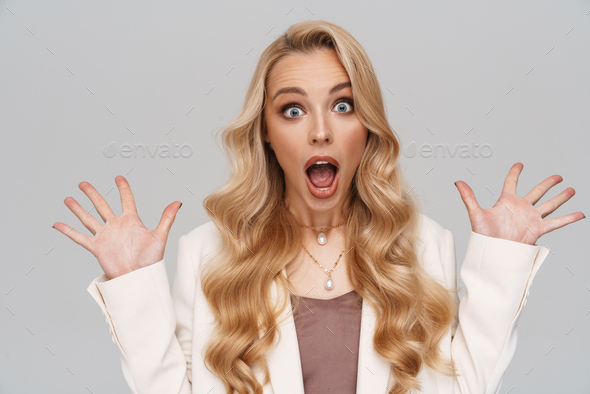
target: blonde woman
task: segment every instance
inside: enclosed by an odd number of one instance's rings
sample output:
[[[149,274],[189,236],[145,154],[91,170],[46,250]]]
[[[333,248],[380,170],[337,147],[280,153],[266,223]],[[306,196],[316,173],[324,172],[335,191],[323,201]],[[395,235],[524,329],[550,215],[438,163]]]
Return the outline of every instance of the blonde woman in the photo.
[[[497,393],[517,344],[516,326],[534,277],[549,250],[535,244],[542,235],[583,218],[581,211],[554,219],[543,219],[575,194],[571,187],[539,206],[534,206],[551,187],[563,180],[558,174],[547,178],[522,198],[515,194],[522,163],[516,163],[508,173],[498,202],[490,209],[480,208],[470,187],[464,182],[455,183],[468,211],[472,229],[461,274],[467,292],[458,300],[454,238],[451,232],[423,214],[398,165],[400,143],[386,118],[380,87],[364,49],[345,29],[325,21],[308,21],[294,25],[261,54],[240,116],[224,130],[223,139],[233,171],[227,184],[204,200],[204,207],[211,220],[179,238],[178,262],[170,289],[163,256],[168,234],[181,203],[168,205],[156,230],[146,229],[137,214],[130,186],[122,175],[115,178],[121,197],[123,214],[115,216],[106,202],[87,181],[78,185],[95,206],[104,224],[89,216],[72,197],[64,202],[95,237],[81,234],[64,223],[56,223],[55,228],[94,254],[105,273],[87,287],[104,313],[121,356],[123,373],[133,393],[252,393],[277,394],[356,393]]]

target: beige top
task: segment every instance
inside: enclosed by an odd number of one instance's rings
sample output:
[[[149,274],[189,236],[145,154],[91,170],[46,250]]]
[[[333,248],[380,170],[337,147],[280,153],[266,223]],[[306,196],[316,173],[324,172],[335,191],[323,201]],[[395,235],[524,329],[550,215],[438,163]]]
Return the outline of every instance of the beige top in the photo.
[[[358,357],[362,303],[362,299],[354,289],[352,291],[332,299],[317,299],[299,296],[300,301],[299,308],[293,302],[295,296],[291,293],[292,303],[295,307],[293,311],[300,353],[305,394],[322,394],[327,393],[352,394],[356,393]]]

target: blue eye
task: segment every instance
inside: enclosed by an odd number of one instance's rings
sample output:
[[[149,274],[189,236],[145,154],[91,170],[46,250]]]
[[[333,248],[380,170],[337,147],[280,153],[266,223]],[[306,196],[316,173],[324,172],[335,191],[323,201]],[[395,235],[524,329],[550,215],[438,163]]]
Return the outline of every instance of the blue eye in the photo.
[[[344,104],[348,104],[351,108],[355,108],[354,107],[352,100],[348,99],[343,99],[338,102],[337,101],[336,107],[338,108],[338,112],[347,112],[346,109],[346,105]],[[340,111],[340,109],[343,109],[343,111]]]
[[[303,111],[299,105],[295,103],[290,103],[285,105],[281,108],[281,112],[286,118],[290,118],[292,119],[298,117],[299,113]],[[337,108],[337,112],[344,113],[352,112],[350,111],[354,109],[354,104],[352,99],[344,98],[336,102],[335,108]],[[346,111],[346,104],[348,104],[352,109],[349,111]],[[286,112],[290,115],[286,115],[285,113]]]
[[[294,105],[290,104],[284,107],[283,107],[282,111],[284,114],[287,109],[290,111],[286,111],[291,115],[294,115],[292,116],[285,116],[288,118],[292,118],[297,117],[297,112],[300,112],[301,110],[300,108]]]

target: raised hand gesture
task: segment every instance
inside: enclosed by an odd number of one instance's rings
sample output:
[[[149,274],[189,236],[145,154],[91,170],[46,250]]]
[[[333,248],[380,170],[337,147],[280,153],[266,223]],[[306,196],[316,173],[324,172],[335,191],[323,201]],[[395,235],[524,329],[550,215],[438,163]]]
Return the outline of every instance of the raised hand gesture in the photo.
[[[156,229],[152,230],[146,228],[137,214],[134,198],[127,180],[122,176],[117,176],[115,180],[121,197],[122,209],[122,215],[116,216],[105,200],[89,182],[81,182],[78,186],[90,199],[105,224],[102,224],[91,215],[86,212],[74,198],[68,196],[64,201],[67,207],[79,218],[82,223],[95,237],[80,233],[72,227],[60,222],[55,223],[53,227],[92,253],[96,258],[109,280],[133,271],[156,263],[162,260],[169,231],[175,219],[176,214],[182,203],[176,201],[167,206]]]
[[[456,185],[467,209],[473,232],[488,236],[534,245],[542,235],[582,219],[586,216],[581,212],[577,212],[551,219],[543,219],[572,197],[575,193],[574,188],[568,188],[556,196],[536,207],[534,206],[550,188],[563,180],[562,176],[556,175],[550,176],[536,186],[524,197],[517,197],[516,192],[518,179],[524,165],[519,162],[512,166],[505,180],[500,197],[493,207],[488,209],[482,209],[477,202],[472,190],[464,181],[456,181]]]

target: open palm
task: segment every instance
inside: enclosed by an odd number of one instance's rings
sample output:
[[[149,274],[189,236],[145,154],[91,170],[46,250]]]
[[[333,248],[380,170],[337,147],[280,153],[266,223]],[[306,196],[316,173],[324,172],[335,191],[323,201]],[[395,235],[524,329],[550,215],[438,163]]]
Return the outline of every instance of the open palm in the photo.
[[[456,185],[467,209],[473,232],[488,236],[534,245],[542,235],[582,219],[586,216],[581,212],[573,213],[556,218],[543,219],[572,197],[575,193],[574,188],[568,188],[558,195],[538,206],[534,206],[545,194],[549,189],[564,179],[558,175],[550,176],[536,186],[524,197],[518,197],[516,193],[518,178],[524,166],[520,163],[515,163],[511,168],[505,180],[500,197],[493,207],[488,209],[482,209],[477,202],[472,190],[465,182],[457,181]]]
[[[182,204],[178,202],[174,202],[167,206],[156,229],[152,230],[146,228],[137,214],[134,198],[127,180],[122,176],[117,176],[115,180],[121,197],[122,209],[122,215],[116,216],[108,204],[92,185],[87,182],[81,182],[78,186],[91,200],[98,213],[105,223],[101,224],[91,215],[86,212],[74,198],[68,197],[63,201],[95,237],[80,233],[72,227],[60,222],[55,223],[53,227],[92,253],[97,259],[108,279],[112,279],[130,272],[150,265],[162,260],[169,231],[174,221],[177,212]]]

